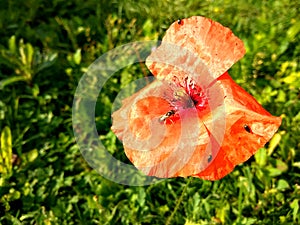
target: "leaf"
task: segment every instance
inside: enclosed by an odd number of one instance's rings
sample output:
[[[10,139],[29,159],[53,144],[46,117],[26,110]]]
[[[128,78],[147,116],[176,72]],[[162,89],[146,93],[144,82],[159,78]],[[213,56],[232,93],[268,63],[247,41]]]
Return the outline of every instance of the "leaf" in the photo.
[[[39,154],[37,149],[34,149],[30,151],[26,153],[25,153],[22,155],[24,159],[26,159],[27,162],[32,162],[37,158]]]
[[[192,221],[186,220],[185,224],[183,225],[201,225],[201,223],[196,223]]]
[[[294,161],[293,166],[296,167],[300,168],[300,162],[295,162]]]
[[[274,150],[278,145],[281,139],[281,134],[277,133],[276,133],[271,140],[270,140],[268,149],[267,150],[269,157],[272,154]]]
[[[241,224],[248,225],[256,224],[257,223],[257,219],[255,218],[243,218],[242,222],[241,223]]]
[[[24,47],[24,43],[22,38],[19,42],[19,53],[21,57],[21,61],[23,65],[26,65],[27,63],[26,52],[25,54]]]
[[[2,130],[1,134],[1,138],[0,155],[0,172],[5,173],[3,174],[8,174],[11,172],[12,168],[12,140],[11,131],[9,127],[7,126]]]
[[[292,203],[291,202],[290,206],[293,210],[293,219],[295,222],[299,213],[299,201],[298,199],[294,199]]]
[[[274,177],[281,175],[283,172],[287,171],[288,167],[288,165],[282,161],[277,159],[276,162],[276,167],[268,166],[265,168],[268,170],[269,174],[269,176]]]
[[[267,161],[267,156],[266,149],[264,148],[260,148],[262,149],[259,149],[257,153],[254,156],[255,160],[258,165],[262,167],[266,165]]]
[[[153,28],[153,24],[151,19],[147,19],[144,23],[143,25],[143,29],[145,36],[150,36],[152,32]]]
[[[276,168],[272,167],[267,167],[266,170],[267,168],[270,177],[274,177],[278,176],[282,174],[282,171]]]
[[[10,37],[8,43],[9,49],[11,53],[15,54],[16,52],[16,47],[17,49],[16,43],[16,39],[15,35],[14,35]]]
[[[276,100],[278,102],[286,102],[286,92],[282,90],[279,90],[278,93]]]
[[[21,221],[16,217],[8,213],[5,215],[5,218],[12,222],[13,225],[22,225]]]
[[[77,49],[74,55],[73,56],[74,63],[78,65],[81,63],[81,49]]]
[[[14,76],[7,78],[0,81],[0,90],[1,90],[6,86],[14,83],[20,81],[27,81],[29,80],[28,77],[22,76]]]
[[[291,87],[300,87],[300,85],[298,81],[299,81],[300,76],[300,72],[291,72],[289,75],[281,79],[281,81],[285,83],[286,84],[290,84]]]
[[[285,190],[290,188],[290,187],[287,181],[282,179],[280,179],[279,181],[278,179],[277,189],[280,190]]]
[[[278,54],[280,55],[284,53],[287,49],[289,46],[289,41],[285,40],[283,40],[278,49]]]
[[[287,33],[287,37],[291,40],[293,40],[300,31],[300,21],[297,22],[292,26],[288,29]]]
[[[58,54],[56,53],[49,53],[41,59],[43,61],[37,65],[36,73],[37,72],[39,72],[51,66],[55,63],[58,56]]]
[[[283,172],[287,171],[288,169],[288,165],[284,162],[281,160],[277,159],[276,162],[276,168],[282,171]]]
[[[31,44],[30,43],[26,43],[25,47],[27,66],[30,68],[31,67],[34,53],[34,50]]]
[[[224,205],[218,209],[216,209],[216,214],[217,218],[219,218],[222,223],[226,223],[226,219],[228,216],[229,211],[230,213],[230,205],[228,203],[224,203],[226,204]]]

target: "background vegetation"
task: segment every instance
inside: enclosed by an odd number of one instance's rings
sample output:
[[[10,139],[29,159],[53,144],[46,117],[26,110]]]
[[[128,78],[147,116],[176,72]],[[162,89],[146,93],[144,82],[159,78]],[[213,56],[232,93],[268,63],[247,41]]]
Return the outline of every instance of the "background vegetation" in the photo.
[[[0,224],[190,224],[300,224],[300,151],[300,3],[296,0],[239,0],[163,1],[143,0],[139,1],[125,0],[118,1],[104,0],[71,1],[55,0],[51,1],[35,0],[22,1],[0,0],[0,145]],[[110,49],[132,41],[160,39],[172,21],[194,15],[205,15],[231,28],[245,43],[247,50],[246,56],[232,68],[230,73],[237,82],[254,96],[271,113],[283,118],[282,126],[269,144],[248,161],[236,168],[234,172],[219,181],[213,182],[192,178],[169,179],[153,185],[142,187],[130,187],[117,184],[103,178],[89,167],[81,155],[73,136],[71,116],[73,96],[79,80],[88,66],[98,57]],[[113,97],[123,85],[143,74],[138,64],[134,69],[123,71],[110,81],[110,88],[106,88],[97,109],[97,126],[101,137],[115,156],[123,157],[122,146],[110,131],[111,122],[110,113]]]

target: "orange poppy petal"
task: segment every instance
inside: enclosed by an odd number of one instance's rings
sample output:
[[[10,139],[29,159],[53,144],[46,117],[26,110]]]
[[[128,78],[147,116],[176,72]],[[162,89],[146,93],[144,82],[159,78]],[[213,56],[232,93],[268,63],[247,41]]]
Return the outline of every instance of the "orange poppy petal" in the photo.
[[[214,78],[221,76],[224,73],[236,62],[243,57],[245,53],[245,49],[242,41],[234,35],[230,29],[223,26],[219,23],[207,18],[199,16],[193,16],[193,17],[174,22],[166,32],[161,44],[146,60],[146,64],[150,71],[159,79],[163,79],[174,80],[174,76],[181,81],[185,76],[176,75],[176,66],[181,66],[186,63],[187,66],[193,66],[196,59],[200,59],[209,69]],[[191,54],[197,54],[196,58],[191,57]]]
[[[171,109],[168,94],[177,92],[158,81],[154,81],[134,95],[126,99],[122,107],[117,111],[112,114],[113,122],[112,130],[123,142],[125,152],[127,156],[135,166],[148,175],[160,177],[171,177],[178,176],[179,171],[186,166],[186,163],[193,157],[200,157],[197,161],[198,165],[192,173],[196,173],[205,169],[209,163],[208,158],[211,153],[204,148],[199,148],[196,146],[206,146],[208,137],[207,132],[200,120],[197,111],[193,108],[184,110],[181,115],[177,114],[172,116],[162,123],[159,119],[167,112]]]
[[[217,79],[221,84],[225,94],[226,126],[225,136],[218,154],[212,164],[201,173],[193,175],[205,179],[213,180],[222,178],[233,170],[235,166],[247,160],[269,141],[278,129],[281,123],[281,118],[273,116],[262,107],[255,99],[232,80],[228,73],[226,73]]]

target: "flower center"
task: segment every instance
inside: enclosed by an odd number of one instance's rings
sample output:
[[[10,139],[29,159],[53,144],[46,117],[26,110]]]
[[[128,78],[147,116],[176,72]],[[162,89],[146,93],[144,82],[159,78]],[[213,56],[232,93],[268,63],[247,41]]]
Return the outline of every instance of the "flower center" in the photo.
[[[184,82],[184,86],[183,87],[191,99],[194,105],[189,107],[194,107],[194,106],[199,110],[206,108],[208,104],[208,97],[204,90],[195,83],[195,81],[188,77],[186,77]]]

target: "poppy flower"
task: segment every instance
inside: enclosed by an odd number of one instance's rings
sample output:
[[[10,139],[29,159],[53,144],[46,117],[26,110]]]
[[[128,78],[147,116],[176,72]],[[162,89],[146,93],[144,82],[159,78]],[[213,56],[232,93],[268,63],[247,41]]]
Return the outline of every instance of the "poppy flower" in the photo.
[[[159,47],[154,50],[146,60],[146,65],[156,78],[153,82],[123,101],[122,107],[112,114],[113,123],[112,130],[123,143],[125,152],[130,161],[146,175],[160,177],[194,176],[209,180],[216,180],[222,178],[233,170],[235,166],[249,159],[256,151],[267,143],[277,130],[281,123],[281,118],[273,116],[262,107],[255,99],[232,80],[227,71],[237,61],[246,53],[243,43],[227,28],[218,23],[204,17],[196,16],[174,22],[167,31]]]

